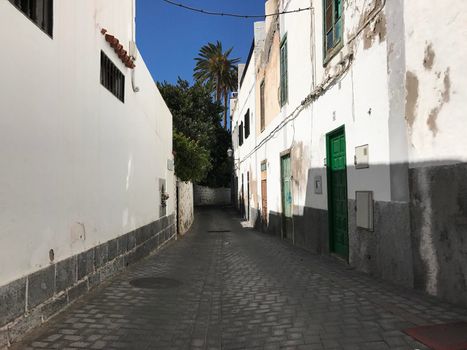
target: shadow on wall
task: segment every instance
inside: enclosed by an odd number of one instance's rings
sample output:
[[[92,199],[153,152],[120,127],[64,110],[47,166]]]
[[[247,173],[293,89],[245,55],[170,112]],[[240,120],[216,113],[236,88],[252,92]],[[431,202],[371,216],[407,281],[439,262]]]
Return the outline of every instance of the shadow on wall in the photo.
[[[230,205],[232,200],[231,192],[231,188],[212,188],[195,184],[194,187],[194,206],[207,206],[226,205]]]
[[[342,210],[347,210],[347,235],[346,240],[349,264],[359,270],[398,284],[419,289],[448,301],[467,306],[467,162],[450,161],[410,164],[370,165],[370,169],[356,169],[352,166],[347,168],[347,186],[352,198],[347,198],[347,204],[335,210],[313,208],[313,203],[321,202],[332,208],[328,194],[328,188],[333,186],[332,180],[327,179],[326,168],[309,169],[305,178],[292,180],[307,184],[305,196],[305,206],[293,206],[292,233],[285,234],[282,213],[269,211],[267,222],[262,221],[260,208],[252,208],[251,218],[257,229],[280,237],[292,237],[291,243],[317,254],[332,254],[335,250],[333,243],[341,233],[337,232],[335,227],[342,218]],[[371,202],[374,210],[366,212],[365,201],[356,200],[356,191],[369,191],[377,198]],[[386,191],[388,198],[393,198],[396,192],[398,197],[405,192],[406,200],[381,201],[377,199]],[[372,228],[364,228],[356,223],[367,220]],[[322,180],[322,195],[315,182],[320,176]],[[392,181],[391,188],[387,182]]]

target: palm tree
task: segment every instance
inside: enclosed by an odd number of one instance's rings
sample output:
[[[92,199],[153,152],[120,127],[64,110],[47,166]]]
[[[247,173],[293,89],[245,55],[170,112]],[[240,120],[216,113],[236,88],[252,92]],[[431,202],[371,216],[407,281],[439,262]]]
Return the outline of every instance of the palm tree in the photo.
[[[198,57],[195,58],[196,64],[193,75],[196,81],[211,87],[212,91],[215,95],[216,100],[219,102],[224,98],[224,118],[223,122],[225,130],[227,127],[227,105],[229,93],[235,90],[237,86],[237,70],[236,65],[239,61],[239,58],[229,58],[233,48],[231,48],[224,52],[221,42],[217,41],[217,44],[209,43],[200,49]]]

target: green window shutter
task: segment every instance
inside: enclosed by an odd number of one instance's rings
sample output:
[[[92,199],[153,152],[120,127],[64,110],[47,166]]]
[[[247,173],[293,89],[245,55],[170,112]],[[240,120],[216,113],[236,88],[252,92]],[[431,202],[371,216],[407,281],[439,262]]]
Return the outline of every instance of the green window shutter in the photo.
[[[287,39],[284,43],[284,102],[285,104],[288,100],[288,50]]]
[[[287,101],[288,93],[288,68],[287,45],[287,39],[285,38],[282,43],[280,49],[280,103],[282,107]]]

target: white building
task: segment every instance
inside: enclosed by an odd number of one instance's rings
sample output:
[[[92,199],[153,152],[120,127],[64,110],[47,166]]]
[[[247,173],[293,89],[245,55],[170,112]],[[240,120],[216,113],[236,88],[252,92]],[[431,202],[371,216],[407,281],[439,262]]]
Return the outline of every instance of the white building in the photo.
[[[0,346],[5,343],[8,328],[10,342],[18,335],[14,328],[26,329],[48,318],[55,305],[67,305],[75,295],[79,295],[130,263],[159,247],[174,236],[174,181],[172,147],[172,117],[135,45],[135,0],[93,0],[71,1],[38,0],[33,2],[2,0],[0,4],[0,36],[2,44],[0,102],[0,160],[3,165],[0,178]]]
[[[442,2],[363,0],[342,1],[268,0],[265,6],[267,14],[311,8],[300,12],[269,17],[255,25],[255,44],[251,58],[239,77],[243,82],[233,103],[233,137],[238,198],[252,224],[313,252],[338,256],[359,270],[407,286],[418,288],[452,302],[467,304],[467,242],[464,238],[467,233],[467,141],[462,135],[467,129],[464,110],[467,106],[465,51],[458,45],[466,34],[467,4],[459,0],[448,6]],[[245,118],[249,109],[252,133],[245,139]]]

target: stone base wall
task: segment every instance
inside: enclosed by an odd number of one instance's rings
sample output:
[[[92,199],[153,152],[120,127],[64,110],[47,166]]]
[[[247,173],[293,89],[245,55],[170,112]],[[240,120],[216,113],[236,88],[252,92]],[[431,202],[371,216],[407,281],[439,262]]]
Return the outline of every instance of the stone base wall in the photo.
[[[409,170],[411,226],[414,266],[414,281],[415,287],[454,303],[467,306],[467,163],[458,163],[460,164],[427,166]]]
[[[177,217],[178,221],[178,234],[183,235],[188,231],[192,225],[194,221],[194,207],[193,188],[193,184],[190,182],[177,181],[177,209],[178,213]]]
[[[327,210],[305,207],[303,209],[303,215],[293,215],[293,228],[294,244],[313,253],[321,253],[325,254],[329,252],[328,216]],[[264,223],[261,219],[261,214],[259,210],[254,210],[256,219],[255,221],[255,228],[263,232],[271,234],[280,238],[282,237],[282,214],[276,212],[270,211],[268,217],[268,224]]]
[[[374,202],[374,231],[357,228],[356,221],[355,199],[348,202],[349,264],[358,270],[379,278],[407,287],[418,289],[452,303],[467,306],[467,163],[425,166],[409,170],[410,202]],[[306,207],[294,208],[294,212],[302,212],[302,215],[293,215],[293,241],[295,245],[315,253],[330,254],[329,222],[328,211]],[[282,238],[282,214],[270,211],[267,224],[261,220],[260,210],[254,209],[252,215],[256,229]]]
[[[194,202],[195,206],[200,206],[231,205],[231,188],[212,188],[204,186],[196,185],[195,183],[194,188]]]
[[[412,249],[410,231],[410,224],[409,207],[408,203],[374,201],[374,230],[370,231],[362,228],[358,228],[356,222],[355,200],[348,200],[349,253],[349,264],[358,270],[383,279],[408,287],[413,287],[413,274]]]
[[[67,307],[89,291],[135,262],[147,256],[152,252],[164,246],[167,242],[176,238],[175,216],[172,214],[93,248],[47,267],[27,276],[0,287],[0,349],[19,340],[26,332],[40,325]]]

